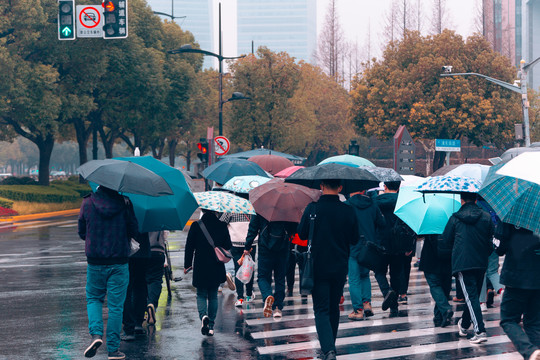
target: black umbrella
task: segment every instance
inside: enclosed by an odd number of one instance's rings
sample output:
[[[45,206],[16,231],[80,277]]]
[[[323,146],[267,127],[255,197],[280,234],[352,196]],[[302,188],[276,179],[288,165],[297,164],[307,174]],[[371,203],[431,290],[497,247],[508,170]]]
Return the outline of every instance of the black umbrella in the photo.
[[[127,193],[153,196],[172,195],[173,193],[170,187],[163,177],[141,166],[130,161],[124,161],[112,159],[106,159],[104,160],[92,160],[80,166],[77,170],[81,176],[87,180],[114,190]]]
[[[235,176],[250,175],[256,175],[271,178],[258,164],[247,160],[239,159],[223,159],[206,168],[202,173],[203,177],[209,180],[212,180],[222,185]]]
[[[287,182],[295,183],[312,188],[318,189],[322,180],[337,179],[341,180],[343,187],[342,193],[347,194],[372,188],[378,186],[380,180],[368,171],[364,169],[352,167],[335,163],[324,164],[300,169],[284,180]]]
[[[365,166],[361,166],[360,168],[364,169],[374,175],[379,181],[384,182],[399,182],[403,181],[403,179],[394,169],[381,167]]]

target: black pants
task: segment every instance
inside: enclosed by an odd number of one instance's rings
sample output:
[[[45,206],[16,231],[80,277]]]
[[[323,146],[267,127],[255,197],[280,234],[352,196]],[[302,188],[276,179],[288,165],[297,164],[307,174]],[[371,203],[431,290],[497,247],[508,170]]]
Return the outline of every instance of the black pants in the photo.
[[[237,299],[244,299],[244,285],[246,292],[246,296],[252,296],[253,292],[253,288],[254,280],[255,276],[253,275],[250,281],[246,284],[245,284],[235,277],[235,283],[237,295]],[[231,249],[231,253],[233,257],[234,266],[235,270],[235,274],[239,270],[240,266],[238,263],[238,261],[242,256],[244,249],[243,247],[237,247],[233,246]],[[255,262],[256,254],[256,246],[252,246],[251,256]]]
[[[525,359],[529,359],[533,352],[540,348],[540,289],[532,290],[513,288],[506,286],[501,305],[501,320],[500,324],[518,351]],[[523,328],[519,325],[523,315]]]
[[[424,272],[424,275],[429,286],[431,295],[435,302],[434,311],[434,320],[438,321],[442,321],[444,315],[448,310],[452,310],[452,308],[448,301],[449,294],[450,294],[452,282],[452,275],[449,273],[446,274],[442,273],[436,273]]]
[[[466,329],[469,327],[472,322],[475,333],[481,333],[486,331],[480,306],[479,297],[482,287],[485,274],[485,270],[469,270],[457,273],[457,277],[461,285],[465,299],[466,307],[463,312],[462,318],[462,327]]]
[[[287,289],[288,292],[291,293],[293,292],[295,280],[295,272],[296,266],[298,263],[299,271],[299,280],[301,284],[302,279],[304,258],[300,256],[295,256],[295,252],[292,249],[295,249],[293,246],[289,255],[289,259],[286,277]],[[296,251],[303,253],[307,251],[307,247],[301,246],[296,245]]]
[[[390,290],[394,290],[398,295],[406,293],[405,287],[404,272],[404,258],[409,260],[411,258],[400,255],[385,255],[385,263],[383,267],[375,272],[375,277],[378,283],[380,289],[384,297]],[[387,277],[388,267],[390,270],[390,283],[388,283]]]
[[[164,272],[165,254],[161,252],[151,251],[151,257],[147,259],[147,263],[145,276],[147,287],[147,304],[153,304],[157,310],[159,298],[162,290],[162,285]]]
[[[335,344],[337,336],[340,315],[339,302],[343,293],[343,289],[346,279],[346,275],[325,279],[315,279],[314,286],[312,292],[314,315],[315,313],[315,324],[322,352],[325,354],[330,351],[336,351]]]
[[[135,326],[141,326],[144,320],[144,316],[146,308],[146,298],[147,290],[145,277],[147,258],[139,258],[131,257],[129,260],[129,283],[124,304],[123,317],[124,331],[127,333],[133,333]]]

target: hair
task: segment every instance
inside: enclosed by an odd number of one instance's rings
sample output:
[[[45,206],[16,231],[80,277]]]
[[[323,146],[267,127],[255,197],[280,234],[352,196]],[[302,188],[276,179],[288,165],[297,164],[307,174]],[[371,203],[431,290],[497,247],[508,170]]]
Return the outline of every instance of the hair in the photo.
[[[394,191],[398,191],[400,186],[400,181],[393,181],[389,182],[385,182],[385,185],[389,190]]]
[[[465,202],[475,202],[477,199],[477,195],[476,193],[462,192],[464,193],[460,193],[461,197],[461,199]]]
[[[325,179],[321,181],[321,184],[326,187],[333,190],[337,190],[341,184],[341,180],[337,179]]]

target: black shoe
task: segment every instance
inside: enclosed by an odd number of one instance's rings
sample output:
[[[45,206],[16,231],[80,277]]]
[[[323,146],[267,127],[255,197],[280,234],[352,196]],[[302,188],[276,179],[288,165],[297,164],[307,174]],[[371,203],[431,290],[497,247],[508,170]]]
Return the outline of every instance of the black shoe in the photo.
[[[433,321],[435,327],[440,327],[442,323],[442,319],[439,317],[435,317],[434,316]]]
[[[487,293],[487,297],[486,304],[488,308],[492,308],[493,306],[495,293],[494,290],[490,289],[489,289]]]
[[[452,310],[447,310],[443,316],[442,322],[440,326],[443,328],[451,324],[453,315],[454,314]]]
[[[206,315],[205,314],[202,318],[201,333],[203,335],[208,335],[209,331],[209,317]]]
[[[401,304],[406,305],[408,302],[407,296],[402,296],[400,295],[398,299],[398,304]]]
[[[323,356],[323,360],[336,360],[336,352],[332,350],[328,352]]]
[[[153,304],[148,304],[147,309],[147,324],[150,325],[154,325],[156,321],[155,308]]]
[[[120,337],[122,341],[134,341],[136,339],[135,334],[136,333],[127,333],[125,332],[121,334]]]
[[[126,358],[126,355],[120,351],[118,350],[116,350],[116,351],[108,353],[108,359],[111,360],[122,360]]]
[[[84,355],[85,357],[89,358],[94,357],[98,349],[102,344],[103,343],[102,338],[100,335],[92,335],[92,341],[89,347],[85,350]]]
[[[399,317],[399,312],[397,308],[392,308],[391,307],[389,316],[390,318]]]
[[[386,295],[382,304],[382,310],[385,311],[389,308],[393,308],[397,307],[398,303],[397,302],[397,294],[392,290],[390,290]]]
[[[145,329],[141,326],[135,326],[134,328],[134,332],[137,336],[138,335],[146,334],[146,333]]]

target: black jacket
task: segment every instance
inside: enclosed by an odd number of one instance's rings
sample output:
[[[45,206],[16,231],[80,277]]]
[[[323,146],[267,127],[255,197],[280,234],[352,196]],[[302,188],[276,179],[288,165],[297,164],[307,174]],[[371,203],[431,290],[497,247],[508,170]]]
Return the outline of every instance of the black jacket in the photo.
[[[376,234],[376,228],[383,228],[386,224],[385,220],[381,212],[374,202],[371,197],[359,194],[352,197],[348,200],[345,203],[351,206],[355,212],[357,220],[359,237],[359,242],[351,247],[351,252],[350,256],[356,259],[361,246],[365,246],[365,242],[377,243]]]
[[[500,245],[497,249],[497,254],[501,256],[506,255],[502,269],[500,279],[501,283],[507,286],[521,289],[540,290],[540,236],[534,234],[529,230],[516,227],[507,223],[503,223],[497,227],[496,238],[500,240]]]
[[[446,258],[439,256],[438,249],[438,240],[442,237],[439,235],[425,235],[420,260],[419,270],[427,273],[440,274],[451,274],[451,261],[450,256],[446,257]]]
[[[316,214],[315,224],[311,250],[313,255],[314,275],[314,279],[333,279],[337,277],[345,277],[348,272],[348,261],[350,250],[350,246],[358,243],[358,226],[356,216],[353,209],[348,205],[340,201],[338,195],[322,195],[318,202],[312,202],[306,207],[298,228],[298,234],[301,239],[308,239],[309,234],[310,214]]]
[[[259,234],[258,242],[259,246],[259,253],[262,251],[271,251],[276,252],[288,250],[290,245],[290,237],[294,235],[296,231],[297,223],[289,222],[270,222],[260,215],[258,213],[256,216],[252,216],[249,225],[246,240],[245,249],[249,251],[252,247],[255,239]],[[282,228],[288,235],[289,239],[282,241],[284,239],[278,239],[270,236],[270,230],[273,226],[273,230],[277,228]]]
[[[192,283],[194,287],[216,287],[220,284],[226,281],[224,263],[217,260],[214,249],[210,244],[202,231],[198,222],[193,222],[188,233],[185,250],[184,269],[193,266],[193,279]],[[232,247],[227,225],[219,220],[214,213],[205,213],[200,220],[203,222],[214,242],[215,246],[220,246],[228,250]]]
[[[487,270],[488,258],[493,250],[492,239],[494,228],[493,223],[489,214],[474,203],[468,202],[463,205],[458,212],[454,213],[450,218],[445,228],[440,245],[439,251],[443,252],[452,249],[452,273],[455,274],[459,272],[478,269],[483,270]]]

